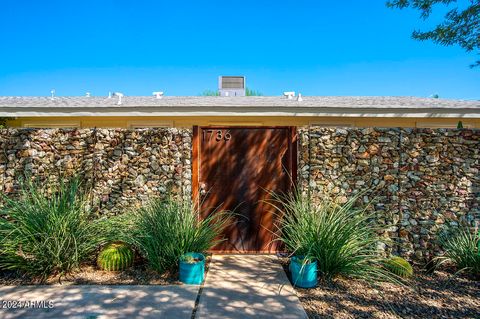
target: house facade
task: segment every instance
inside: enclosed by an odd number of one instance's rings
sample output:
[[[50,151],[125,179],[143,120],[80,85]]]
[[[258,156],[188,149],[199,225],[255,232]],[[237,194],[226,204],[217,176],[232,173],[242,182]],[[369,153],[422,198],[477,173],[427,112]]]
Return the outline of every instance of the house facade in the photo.
[[[119,212],[133,205],[140,205],[153,196],[175,193],[199,204],[203,215],[207,215],[223,209],[235,211],[236,221],[224,232],[228,240],[215,247],[216,251],[242,253],[272,253],[283,249],[273,240],[279,215],[267,202],[271,199],[271,192],[281,193],[299,187],[316,201],[333,194],[341,199],[360,191],[367,191],[362,199],[377,215],[379,223],[388,225],[387,235],[394,240],[394,246],[384,248],[402,255],[428,259],[439,251],[433,236],[441,225],[452,222],[472,225],[480,219],[480,130],[480,102],[455,100],[387,97],[159,97],[121,97],[108,98],[88,97],[68,98],[0,97],[0,117],[8,117],[10,129],[0,131],[0,181],[5,192],[13,192],[21,176],[27,173],[42,177],[82,173],[93,186],[96,204],[100,213]],[[464,129],[456,129],[460,121]]]

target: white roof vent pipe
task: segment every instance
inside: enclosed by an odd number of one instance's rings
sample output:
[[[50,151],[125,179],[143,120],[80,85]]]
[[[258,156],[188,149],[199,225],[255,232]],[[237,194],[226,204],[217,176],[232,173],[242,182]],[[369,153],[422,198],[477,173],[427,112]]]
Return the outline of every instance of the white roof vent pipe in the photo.
[[[86,92],[86,96],[85,94],[86,97],[91,97],[91,93],[90,92]]]
[[[55,96],[56,91],[57,90],[53,89],[50,91],[51,95],[51,99],[53,100]]]
[[[294,91],[291,91],[287,92],[283,92],[283,95],[288,99],[293,99],[295,97],[295,93]]]
[[[111,99],[112,97],[112,92],[109,92],[108,94],[108,98]]]
[[[163,97],[164,93],[165,92],[159,91],[155,92],[152,92],[152,96],[153,94],[156,98],[157,99],[161,99]]]
[[[124,96],[124,94],[119,92],[114,92],[113,95],[114,96],[118,97],[118,100],[117,105],[121,105],[122,103],[122,99]]]
[[[303,101],[303,99],[301,93],[298,93],[297,101],[299,102]]]

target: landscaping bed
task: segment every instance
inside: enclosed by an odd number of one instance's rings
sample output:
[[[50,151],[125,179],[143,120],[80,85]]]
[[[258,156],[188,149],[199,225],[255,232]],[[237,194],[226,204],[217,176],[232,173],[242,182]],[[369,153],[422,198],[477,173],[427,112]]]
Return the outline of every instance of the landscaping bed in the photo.
[[[11,272],[7,271],[0,274],[0,285],[50,285],[54,284],[71,285],[83,285],[87,284],[98,285],[164,285],[179,284],[177,274],[166,273],[162,275],[150,270],[148,270],[143,267],[134,267],[128,270],[115,272],[109,271],[103,271],[92,266],[86,265],[71,273],[62,277],[56,276],[50,276],[44,282],[38,279],[20,275],[15,272]]]
[[[410,287],[404,287],[389,283],[380,283],[373,287],[364,282],[357,280],[339,278],[332,282],[320,281],[316,289],[297,289],[298,295],[302,304],[310,318],[480,318],[480,282],[467,276],[459,275],[455,276],[451,270],[436,271],[433,275],[422,274],[418,269],[413,278],[409,280]]]
[[[203,281],[206,260],[201,253],[207,251],[221,241],[220,234],[229,221],[229,214],[223,212],[204,219],[199,219],[199,212],[193,203],[169,196],[162,198],[153,198],[138,209],[108,218],[95,214],[89,205],[90,191],[78,176],[68,180],[60,181],[52,194],[47,193],[39,182],[29,181],[22,185],[18,198],[12,198],[0,193],[0,201],[4,201],[4,206],[0,206],[0,285],[72,284],[121,285],[163,285],[176,284],[180,280],[187,285]],[[196,258],[186,258],[194,253]]]
[[[167,272],[163,274],[159,274],[155,271],[148,269],[147,265],[137,261],[133,267],[123,271],[103,271],[92,265],[88,264],[83,265],[77,270],[64,276],[51,276],[42,282],[37,278],[33,278],[25,275],[21,276],[18,272],[10,271],[0,271],[0,285],[53,285],[57,284],[68,285],[175,285],[182,284],[178,279],[178,272]],[[205,268],[208,272],[208,267],[212,256],[207,254]]]

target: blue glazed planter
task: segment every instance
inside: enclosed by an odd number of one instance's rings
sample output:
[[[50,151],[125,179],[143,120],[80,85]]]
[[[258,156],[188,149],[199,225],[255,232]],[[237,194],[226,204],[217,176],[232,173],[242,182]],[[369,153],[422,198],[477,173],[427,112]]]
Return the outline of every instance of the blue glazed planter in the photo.
[[[294,286],[301,288],[312,288],[316,286],[318,281],[317,276],[317,260],[307,264],[302,264],[302,256],[295,256],[291,258],[289,267],[292,277],[292,282]]]
[[[200,253],[188,253],[183,256],[190,256],[196,259],[199,259],[199,261],[194,263],[188,263],[184,261],[180,260],[179,269],[179,276],[180,281],[186,284],[197,285],[201,284],[204,280],[205,266],[205,256]]]

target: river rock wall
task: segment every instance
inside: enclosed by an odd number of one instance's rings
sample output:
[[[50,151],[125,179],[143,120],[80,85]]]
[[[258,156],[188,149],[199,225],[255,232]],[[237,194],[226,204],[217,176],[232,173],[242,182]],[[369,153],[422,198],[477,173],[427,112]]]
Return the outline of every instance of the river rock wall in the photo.
[[[191,196],[191,149],[192,133],[190,129],[162,128],[160,129],[139,129],[135,130],[119,129],[8,129],[0,130],[0,182],[3,192],[14,195],[18,190],[21,180],[29,176],[44,184],[47,188],[62,178],[78,175],[82,176],[85,183],[92,191],[92,205],[99,214],[116,214],[139,206],[153,196],[163,196],[171,193],[189,200]]]
[[[328,195],[343,200],[359,192],[364,192],[359,200],[375,215],[378,222],[387,228],[384,235],[392,239],[391,244],[385,247],[388,251],[417,260],[427,260],[441,252],[436,240],[439,228],[448,223],[455,226],[460,224],[474,226],[480,219],[480,130],[363,128],[330,128],[310,127],[299,130],[300,151],[299,158],[299,174],[304,192],[309,192],[314,200],[320,201]]]

